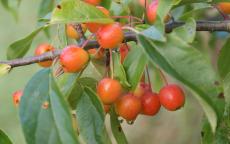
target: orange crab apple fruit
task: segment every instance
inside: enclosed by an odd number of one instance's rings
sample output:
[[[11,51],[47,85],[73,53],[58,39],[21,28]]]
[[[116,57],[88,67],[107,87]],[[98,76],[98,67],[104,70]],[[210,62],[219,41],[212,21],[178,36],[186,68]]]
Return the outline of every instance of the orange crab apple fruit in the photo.
[[[55,48],[51,45],[47,43],[43,43],[43,44],[38,45],[36,49],[35,50],[35,56],[38,56],[43,54],[47,52],[53,51]],[[52,60],[47,60],[49,61],[39,62],[38,64],[43,67],[50,67],[52,64]]]
[[[124,95],[118,99],[116,103],[115,104],[115,109],[117,114],[122,117],[128,121],[132,121],[135,120],[138,115],[141,111],[141,102],[139,98],[135,96],[130,93],[129,93],[125,95]]]
[[[111,49],[116,47],[120,44],[121,44],[124,38],[124,33],[123,33],[121,25],[119,23],[115,22],[116,23],[109,24],[104,26],[99,29],[96,36],[97,40],[101,47],[105,48],[106,49]]]
[[[97,93],[99,96],[101,100],[105,105],[109,105],[113,103],[119,98],[122,93],[122,87],[119,81],[118,81],[114,79],[109,78],[105,78],[103,79],[99,82],[99,83],[97,87]]]
[[[87,64],[89,60],[89,56],[87,52],[83,49],[75,45],[70,45],[66,47],[65,47],[60,55],[60,63],[62,66],[64,71],[66,72],[73,73],[81,71],[86,65]]]

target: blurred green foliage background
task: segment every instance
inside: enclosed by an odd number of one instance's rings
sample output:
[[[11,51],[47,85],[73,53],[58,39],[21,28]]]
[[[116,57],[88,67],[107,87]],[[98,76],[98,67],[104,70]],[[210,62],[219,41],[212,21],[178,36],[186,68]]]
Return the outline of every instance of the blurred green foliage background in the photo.
[[[123,127],[130,144],[196,144],[200,143],[201,132],[201,125],[203,113],[200,107],[195,99],[187,93],[186,103],[184,108],[176,112],[168,112],[162,108],[160,112],[157,116],[153,117],[139,116],[134,125],[129,125],[125,124],[126,122],[123,123]],[[13,92],[19,89],[23,89],[25,85],[34,73],[41,68],[35,64],[29,66],[16,68],[11,71],[9,75],[7,75],[0,79],[0,128],[4,130],[9,136],[15,144],[25,144],[25,142],[20,124],[18,113],[18,109],[13,105],[12,96]],[[41,0],[34,1],[28,0],[23,0],[19,9],[18,14],[19,18],[16,22],[10,13],[5,10],[1,5],[0,8],[0,57],[1,61],[6,59],[6,50],[9,44],[16,40],[21,38],[33,31],[36,27],[37,23],[36,23],[38,8]],[[33,55],[33,51],[37,44],[49,41],[42,32],[35,40],[30,51],[27,55]],[[108,127],[109,130],[109,124]]]

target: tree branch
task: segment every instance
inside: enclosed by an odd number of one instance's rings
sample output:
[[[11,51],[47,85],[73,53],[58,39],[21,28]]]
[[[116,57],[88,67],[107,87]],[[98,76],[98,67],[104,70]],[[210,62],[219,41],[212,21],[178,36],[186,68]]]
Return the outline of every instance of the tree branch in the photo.
[[[22,66],[40,62],[54,59],[60,55],[62,50],[59,49],[52,52],[48,52],[43,54],[39,56],[35,56],[17,59],[12,60],[8,61],[0,61],[0,64],[7,64],[11,66],[12,68]],[[221,31],[230,32],[230,21],[197,21],[197,25],[196,30],[199,31],[208,31],[212,32],[217,31]],[[172,30],[185,24],[185,22],[173,22],[165,25],[165,32],[168,33],[172,32]],[[133,41],[137,41],[136,36],[136,34],[132,32],[126,32],[125,35],[124,41],[126,42]],[[87,43],[87,45],[83,48],[87,50],[92,48],[99,47],[99,45],[96,40],[92,40]]]

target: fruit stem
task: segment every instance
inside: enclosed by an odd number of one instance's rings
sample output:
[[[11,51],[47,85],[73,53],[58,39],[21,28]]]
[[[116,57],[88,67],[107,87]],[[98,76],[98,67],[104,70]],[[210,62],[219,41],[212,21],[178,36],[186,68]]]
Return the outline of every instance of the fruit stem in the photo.
[[[146,66],[146,69],[148,81],[151,92],[152,90],[152,86],[150,78],[148,66]]]
[[[229,18],[229,16],[225,14],[219,9],[217,5],[213,5],[221,15],[224,19],[224,20],[228,20]]]
[[[164,81],[165,85],[168,85],[168,82],[165,76],[162,71],[158,68],[158,69],[160,73],[161,79]]]
[[[132,19],[133,19],[143,23],[143,20],[137,17],[133,16],[113,16],[111,17],[116,19],[117,18]]]
[[[127,26],[123,26],[122,29],[127,30],[129,30],[134,32],[138,34],[141,33],[139,31],[131,27]]]
[[[114,74],[113,63],[112,50],[113,49],[109,49],[110,57],[110,62],[111,76],[112,80],[114,78]]]
[[[91,34],[93,35],[90,35],[86,41],[84,41],[83,45],[82,43],[82,48],[83,48],[87,45],[90,40],[92,40],[92,39],[95,35],[96,34]]]
[[[94,57],[101,51],[102,47],[100,46],[97,50],[95,54],[93,55]]]

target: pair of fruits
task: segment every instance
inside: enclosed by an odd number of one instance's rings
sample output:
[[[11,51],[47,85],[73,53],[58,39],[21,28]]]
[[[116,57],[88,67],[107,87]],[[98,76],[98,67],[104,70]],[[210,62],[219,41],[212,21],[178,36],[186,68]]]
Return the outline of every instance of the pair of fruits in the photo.
[[[64,71],[72,73],[81,71],[87,63],[89,59],[89,56],[87,52],[83,49],[75,45],[70,45],[66,47],[65,47],[62,52],[60,56],[60,63],[62,66]],[[37,56],[43,54],[47,52],[55,50],[54,49],[54,47],[49,44],[45,43],[38,46],[35,51],[35,55]],[[40,65],[43,67],[49,67],[52,65],[52,61],[47,61],[43,62],[39,62],[39,66]]]
[[[87,22],[89,23],[81,24],[82,26],[83,32],[85,32],[87,27],[87,29],[92,33],[95,33],[98,42],[102,48],[114,48],[118,46],[123,41],[124,37],[124,36],[121,25],[120,24],[116,22],[109,24],[104,24],[92,22]],[[67,35],[68,37],[76,39],[79,39],[79,35],[75,28],[74,29],[73,25],[69,24],[68,26],[67,24],[67,31],[66,29]],[[105,16],[110,17],[110,13],[108,10],[101,6],[97,6],[96,8],[100,10]],[[113,37],[111,36],[117,36],[115,37],[111,38]]]
[[[99,96],[104,105],[107,107],[110,105],[115,104],[115,108],[118,115],[119,115],[128,121],[130,121],[135,120],[139,113],[146,115],[152,116],[156,114],[160,109],[161,105],[165,107],[167,110],[174,111],[180,108],[184,105],[185,98],[183,90],[177,85],[173,84],[169,85],[167,85],[160,90],[159,94],[153,93],[150,89],[149,85],[143,83],[142,82],[132,94],[131,92],[122,95],[122,87],[119,81],[109,78],[103,78],[99,83],[97,89],[97,93]],[[108,112],[108,109],[104,110]]]

